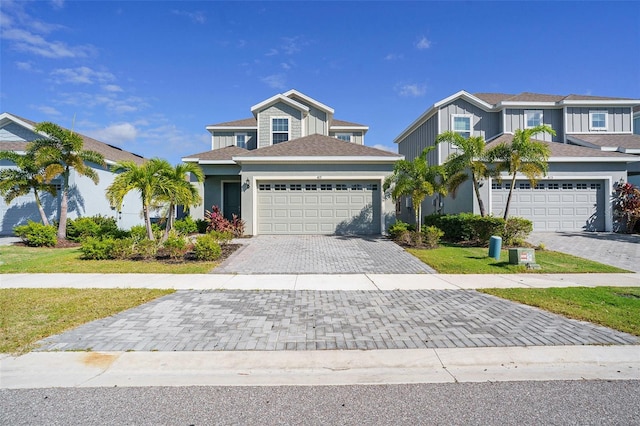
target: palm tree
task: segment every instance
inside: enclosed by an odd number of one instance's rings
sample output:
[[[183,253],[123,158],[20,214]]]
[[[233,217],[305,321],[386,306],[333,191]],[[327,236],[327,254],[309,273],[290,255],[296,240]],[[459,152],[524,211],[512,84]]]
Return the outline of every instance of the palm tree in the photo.
[[[55,184],[47,183],[45,179],[45,172],[46,164],[38,161],[33,153],[19,154],[13,151],[0,151],[0,159],[8,160],[14,163],[17,168],[13,168],[0,170],[0,193],[4,198],[7,205],[17,197],[25,195],[33,191],[37,207],[43,224],[49,225],[48,218],[44,211],[38,191],[43,191],[48,193],[55,197],[57,192]]]
[[[460,185],[471,178],[476,198],[479,206],[481,216],[485,217],[486,213],[485,206],[480,194],[480,179],[490,176],[490,171],[487,166],[486,160],[485,143],[484,139],[480,136],[465,138],[457,132],[447,131],[437,136],[436,143],[447,143],[454,144],[460,150],[450,155],[444,165],[447,172],[447,186],[448,190],[454,198]]]
[[[530,139],[537,134],[544,133],[555,136],[555,132],[549,125],[540,125],[535,127],[526,129],[516,129],[511,144],[502,143],[491,149],[487,153],[487,157],[490,162],[496,161],[500,162],[496,167],[497,171],[507,171],[511,178],[510,188],[506,204],[503,219],[507,219],[513,191],[515,187],[516,175],[522,172],[534,186],[539,177],[545,176],[548,170],[548,159],[550,155],[550,148],[543,142]]]
[[[96,184],[100,181],[97,173],[87,162],[105,166],[104,156],[94,151],[83,150],[83,139],[78,134],[50,122],[42,122],[35,126],[34,131],[47,135],[46,137],[32,141],[27,148],[27,152],[31,153],[41,161],[46,162],[45,175],[46,181],[50,182],[56,177],[61,175],[63,179],[62,186],[62,195],[59,214],[59,223],[57,235],[58,240],[66,240],[66,232],[68,205],[69,178],[72,168],[78,175],[88,177]]]
[[[202,201],[197,189],[188,179],[189,174],[194,177],[197,182],[203,182],[204,178],[204,174],[200,166],[194,163],[181,163],[167,171],[167,178],[174,184],[174,189],[165,197],[160,194],[159,200],[165,199],[169,203],[168,207],[165,231],[163,236],[163,240],[167,239],[170,231],[173,226],[175,214],[175,207],[179,205],[187,207],[199,205]]]
[[[154,158],[140,165],[137,164],[132,161],[125,161],[119,162],[111,169],[115,173],[119,173],[111,184],[107,189],[106,195],[112,207],[120,209],[124,198],[130,191],[135,190],[139,191],[142,204],[144,218],[147,232],[147,236],[150,240],[154,240],[150,219],[150,208],[157,197],[164,197],[168,199],[175,186],[172,180],[168,177],[171,173],[172,169],[171,165],[164,159]]]
[[[393,174],[386,178],[383,187],[385,191],[392,187],[391,197],[395,200],[402,196],[410,196],[413,203],[418,234],[421,229],[421,205],[426,196],[431,196],[435,193],[446,195],[447,191],[444,183],[446,179],[446,173],[444,167],[437,165],[429,165],[427,158],[429,152],[436,148],[432,146],[424,149],[421,154],[412,161],[404,160],[400,160],[395,163]]]

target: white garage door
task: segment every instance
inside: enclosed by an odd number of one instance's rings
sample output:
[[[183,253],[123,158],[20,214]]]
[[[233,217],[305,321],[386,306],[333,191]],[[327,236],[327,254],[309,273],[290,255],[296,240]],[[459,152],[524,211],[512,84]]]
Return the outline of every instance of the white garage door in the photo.
[[[604,211],[604,194],[602,181],[540,180],[534,188],[527,180],[517,180],[509,211],[509,216],[518,216],[532,220],[534,231],[601,231],[605,230]],[[504,181],[500,184],[495,181],[492,185],[492,215],[497,216],[502,216],[504,212],[508,195],[510,182]]]
[[[259,181],[257,197],[258,234],[380,234],[380,190],[378,182],[358,181],[303,181],[293,182]]]

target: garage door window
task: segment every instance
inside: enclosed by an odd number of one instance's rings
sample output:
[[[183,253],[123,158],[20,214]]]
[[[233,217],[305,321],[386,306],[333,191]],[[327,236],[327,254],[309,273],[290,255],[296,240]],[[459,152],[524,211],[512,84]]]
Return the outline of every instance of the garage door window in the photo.
[[[305,186],[305,190],[308,191],[316,191],[317,189],[317,185],[315,184],[306,184]]]
[[[321,184],[320,188],[321,188],[322,191],[329,191],[333,189],[333,185],[331,184]]]

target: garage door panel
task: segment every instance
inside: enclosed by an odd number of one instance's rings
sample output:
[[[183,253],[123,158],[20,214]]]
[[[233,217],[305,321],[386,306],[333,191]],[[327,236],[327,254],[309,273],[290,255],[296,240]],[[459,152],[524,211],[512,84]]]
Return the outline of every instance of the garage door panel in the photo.
[[[588,181],[554,180],[552,181],[539,181],[539,186],[535,188],[520,188],[520,184],[527,181],[518,181],[511,200],[510,216],[521,216],[533,221],[534,231],[583,230],[604,230],[604,209],[605,195],[602,189],[604,186],[601,181]],[[504,211],[509,190],[502,188],[492,188],[492,210],[493,214]]]
[[[380,233],[380,207],[381,197],[379,181],[337,182],[323,181],[303,182],[279,182],[259,181],[257,201],[258,217],[258,232],[266,234],[322,234],[345,233],[362,233],[375,234]],[[276,186],[280,191],[275,191]]]

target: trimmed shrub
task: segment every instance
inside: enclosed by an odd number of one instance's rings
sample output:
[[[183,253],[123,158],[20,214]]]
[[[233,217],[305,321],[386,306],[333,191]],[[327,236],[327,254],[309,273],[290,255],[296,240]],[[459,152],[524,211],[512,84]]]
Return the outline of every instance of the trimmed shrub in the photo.
[[[231,231],[212,231],[207,234],[211,237],[220,245],[225,245],[227,244],[233,239],[234,235]]]
[[[427,248],[432,249],[438,247],[440,240],[443,236],[444,232],[438,228],[434,226],[422,226],[422,244]]]
[[[131,238],[123,238],[114,240],[114,242],[111,253],[111,257],[114,259],[123,260],[131,259],[134,255],[135,251],[135,241]]]
[[[198,219],[195,221],[197,228],[197,232],[200,234],[204,234],[207,232],[208,222],[203,219]]]
[[[195,221],[191,217],[187,216],[185,218],[181,219],[175,221],[173,229],[180,235],[187,235],[192,234],[198,232],[198,227]]]
[[[80,250],[82,253],[82,258],[92,260],[103,260],[112,258],[112,252],[114,245],[114,240],[109,238],[105,239],[101,239],[94,237],[86,237],[83,241]]]
[[[483,217],[478,215],[475,215],[470,219],[473,232],[472,239],[477,241],[483,245],[488,245],[491,236],[502,234],[505,222],[502,218],[491,216],[487,216]]]
[[[471,241],[475,235],[471,219],[472,219],[474,215],[469,213],[462,213],[455,215],[432,215],[425,217],[424,224],[428,226],[435,226],[444,232],[444,239],[452,242]]]
[[[115,218],[97,215],[90,217],[84,217],[73,219],[69,219],[67,227],[67,238],[72,241],[81,241],[85,238],[91,236],[101,238],[121,238],[126,232],[119,229]]]
[[[207,234],[206,235],[198,236],[195,241],[194,246],[194,255],[197,260],[206,261],[210,261],[217,260],[221,256],[222,252],[220,245],[211,235]]]
[[[399,220],[396,220],[396,222],[388,227],[388,233],[392,239],[397,240],[401,236],[408,231],[415,231],[415,226]]]
[[[176,259],[183,258],[187,250],[187,242],[184,236],[182,236],[177,233],[171,230],[167,239],[163,244],[162,251],[172,259]]]
[[[139,241],[137,241],[134,247],[134,256],[143,260],[147,260],[155,258],[157,254],[158,250],[158,242],[150,240],[145,238]]]
[[[27,225],[17,226],[13,229],[14,234],[21,238],[26,245],[34,247],[43,247],[41,246],[51,247],[57,245],[57,231],[55,226],[51,225],[44,225],[40,223],[29,221]]]
[[[503,244],[508,246],[519,245],[529,236],[533,229],[533,223],[527,219],[519,217],[509,217],[507,220],[502,232]]]

